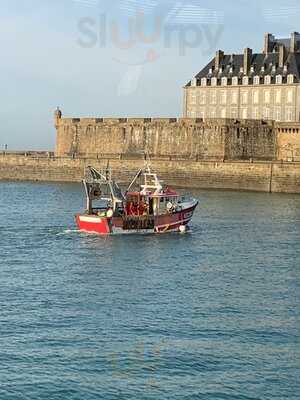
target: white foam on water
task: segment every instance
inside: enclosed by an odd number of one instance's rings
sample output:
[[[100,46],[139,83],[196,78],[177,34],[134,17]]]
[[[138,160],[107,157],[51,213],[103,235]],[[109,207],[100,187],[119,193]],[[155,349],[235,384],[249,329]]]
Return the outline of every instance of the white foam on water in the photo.
[[[82,232],[77,229],[67,229],[63,231],[56,234],[56,236],[61,236],[75,233],[79,233]]]

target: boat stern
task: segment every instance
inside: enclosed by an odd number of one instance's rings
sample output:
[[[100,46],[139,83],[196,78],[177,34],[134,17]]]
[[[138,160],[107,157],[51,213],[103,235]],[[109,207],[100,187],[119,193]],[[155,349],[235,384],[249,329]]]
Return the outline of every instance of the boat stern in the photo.
[[[81,214],[76,214],[75,218],[76,220],[77,226],[80,231],[95,233],[99,234],[106,235],[111,233],[111,219],[106,217],[100,217],[95,215]]]

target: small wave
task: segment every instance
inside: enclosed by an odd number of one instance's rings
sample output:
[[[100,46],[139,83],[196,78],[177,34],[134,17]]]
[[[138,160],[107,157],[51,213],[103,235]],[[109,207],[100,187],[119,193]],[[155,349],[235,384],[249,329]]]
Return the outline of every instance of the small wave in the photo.
[[[76,229],[67,229],[63,231],[56,234],[56,236],[60,236],[76,233],[80,233],[80,230]]]

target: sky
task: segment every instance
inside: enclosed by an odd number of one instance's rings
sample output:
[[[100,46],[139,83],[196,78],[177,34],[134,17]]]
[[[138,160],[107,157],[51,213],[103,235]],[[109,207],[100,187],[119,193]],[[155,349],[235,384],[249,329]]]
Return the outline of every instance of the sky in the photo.
[[[300,2],[293,0],[216,0],[212,1],[202,0],[1,0],[0,17],[0,42],[1,46],[0,81],[0,151],[6,143],[9,150],[54,150],[55,143],[54,111],[58,105],[65,117],[180,117],[182,113],[182,87],[212,59],[217,49],[221,49],[228,53],[242,53],[246,46],[257,52],[262,50],[265,32],[269,32],[278,37],[289,37],[291,32],[300,30]]]

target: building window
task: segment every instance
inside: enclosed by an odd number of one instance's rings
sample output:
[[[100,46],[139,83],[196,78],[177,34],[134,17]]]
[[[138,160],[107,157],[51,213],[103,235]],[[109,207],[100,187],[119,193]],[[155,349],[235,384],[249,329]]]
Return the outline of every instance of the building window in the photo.
[[[215,108],[211,108],[210,113],[210,117],[212,118],[216,118],[216,109]]]
[[[221,113],[221,118],[226,118],[226,108],[222,108]]]
[[[247,108],[243,108],[242,111],[242,119],[247,119],[248,117],[248,109]]]
[[[200,104],[205,104],[206,102],[206,93],[203,91],[201,91],[199,95],[199,100]]]
[[[227,84],[227,77],[222,77],[221,80],[221,84],[222,86],[226,86]]]
[[[270,113],[270,108],[266,107],[264,107],[263,112],[263,118],[266,119],[270,119],[271,111]]]
[[[287,92],[287,103],[292,103],[293,101],[293,90],[291,89],[290,88]]]
[[[201,81],[201,85],[203,86],[207,86],[207,78],[202,78]]]
[[[270,83],[271,85],[271,76],[270,75],[266,75],[264,78],[264,83],[269,85]]]
[[[277,107],[275,111],[275,119],[276,121],[280,121],[281,119],[281,108],[279,107]]]
[[[238,77],[233,77],[232,80],[232,85],[238,85]]]
[[[195,87],[196,85],[197,87],[197,78],[193,78],[191,82],[191,86]]]
[[[238,93],[237,91],[233,91],[232,94],[231,103],[233,104],[237,104],[238,102]]]
[[[248,104],[248,91],[244,91],[243,93],[242,91],[242,104]]]
[[[254,73],[254,68],[253,64],[250,68],[250,72],[253,73]]]
[[[277,75],[276,78],[276,84],[282,84],[282,75]]]
[[[244,85],[248,85],[249,84],[249,80],[248,76],[244,76],[242,79],[243,86]]]
[[[215,77],[211,78],[211,84],[212,86],[216,86],[217,84],[217,79],[218,78]]]
[[[276,90],[275,94],[275,98],[276,104],[280,104],[281,102],[281,90],[279,89],[280,90]]]
[[[294,75],[290,74],[287,76],[287,83],[290,84],[294,83]]]
[[[293,121],[293,109],[291,107],[287,107],[286,110],[286,121],[290,121],[289,122]]]
[[[259,102],[259,91],[257,90],[255,90],[253,94],[253,102],[254,104],[258,104]]]
[[[254,106],[252,114],[253,119],[259,119],[259,110],[256,106],[255,108]]]
[[[231,118],[235,119],[238,118],[238,110],[236,108],[232,108],[231,111]]]
[[[214,91],[211,91],[210,102],[212,104],[216,104],[217,102],[217,95],[216,90],[212,90]]]
[[[192,104],[196,104],[196,94],[194,90],[193,90],[191,94],[190,95],[190,103]]]
[[[260,83],[260,77],[259,76],[255,76],[253,81],[255,85],[259,85]]]
[[[198,112],[198,113],[197,117],[202,118],[206,117],[205,116],[205,110],[201,108]]]
[[[269,102],[270,104],[270,92],[271,91],[268,90],[264,91],[264,102],[268,104]]]
[[[221,104],[226,104],[227,98],[227,93],[224,89],[221,93]]]

